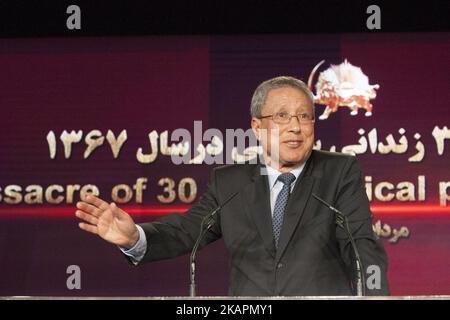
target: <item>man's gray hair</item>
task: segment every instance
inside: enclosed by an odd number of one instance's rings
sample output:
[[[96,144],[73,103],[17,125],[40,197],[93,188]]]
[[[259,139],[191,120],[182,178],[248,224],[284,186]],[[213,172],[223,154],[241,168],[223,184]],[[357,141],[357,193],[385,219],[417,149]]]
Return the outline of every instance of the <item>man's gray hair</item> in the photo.
[[[307,85],[302,81],[296,78],[288,76],[280,76],[265,81],[260,84],[256,89],[253,95],[251,102],[251,107],[250,112],[252,117],[258,117],[258,118],[262,116],[262,109],[265,103],[267,96],[268,92],[273,89],[285,87],[291,87],[299,90],[303,92],[310,100],[313,107],[313,113],[314,111],[314,98],[313,94],[309,89]]]

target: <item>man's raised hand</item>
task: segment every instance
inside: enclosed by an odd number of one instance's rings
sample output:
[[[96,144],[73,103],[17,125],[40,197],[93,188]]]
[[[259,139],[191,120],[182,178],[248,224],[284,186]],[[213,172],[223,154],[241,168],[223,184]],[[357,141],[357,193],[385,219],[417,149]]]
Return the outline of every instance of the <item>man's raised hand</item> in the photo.
[[[115,203],[110,204],[99,198],[92,195],[86,196],[84,201],[78,202],[76,206],[78,210],[76,210],[75,215],[84,221],[78,224],[82,230],[99,235],[100,237],[109,242],[122,247],[129,248],[133,247],[139,238],[139,234],[135,224],[130,215],[115,205]]]

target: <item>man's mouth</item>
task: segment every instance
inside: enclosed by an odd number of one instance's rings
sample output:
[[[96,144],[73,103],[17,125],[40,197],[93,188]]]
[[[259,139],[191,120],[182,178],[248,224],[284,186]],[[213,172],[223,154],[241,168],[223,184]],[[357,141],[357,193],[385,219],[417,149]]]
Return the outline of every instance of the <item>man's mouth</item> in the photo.
[[[304,142],[301,140],[288,140],[283,142],[289,146],[289,147],[293,147],[293,148],[301,146],[301,144]]]

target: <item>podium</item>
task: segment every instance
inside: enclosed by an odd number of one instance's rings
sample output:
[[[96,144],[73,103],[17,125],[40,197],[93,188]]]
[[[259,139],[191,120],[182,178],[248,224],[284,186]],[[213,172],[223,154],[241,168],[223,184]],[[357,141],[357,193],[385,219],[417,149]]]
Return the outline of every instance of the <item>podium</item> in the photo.
[[[419,295],[417,296],[366,296],[362,297],[354,296],[267,296],[256,297],[254,296],[241,296],[237,297],[231,296],[200,296],[196,297],[182,296],[156,296],[152,297],[140,296],[133,297],[133,296],[110,297],[106,296],[87,297],[69,296],[4,296],[0,297],[0,300],[159,300],[180,301],[184,300],[189,301],[202,301],[209,300],[213,301],[222,300],[227,300],[239,302],[240,300],[249,301],[253,301],[264,300],[268,301],[275,300],[450,300],[450,295]]]

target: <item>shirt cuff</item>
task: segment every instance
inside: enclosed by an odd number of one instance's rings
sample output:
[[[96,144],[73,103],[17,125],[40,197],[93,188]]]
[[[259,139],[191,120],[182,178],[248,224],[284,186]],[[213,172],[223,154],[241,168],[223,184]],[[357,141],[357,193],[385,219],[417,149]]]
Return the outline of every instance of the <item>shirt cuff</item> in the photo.
[[[128,249],[123,247],[118,246],[120,250],[126,255],[131,258],[131,261],[136,265],[142,260],[145,254],[147,249],[147,245],[146,236],[144,231],[141,226],[137,225],[136,225],[139,235],[138,241],[136,243],[133,247]]]

